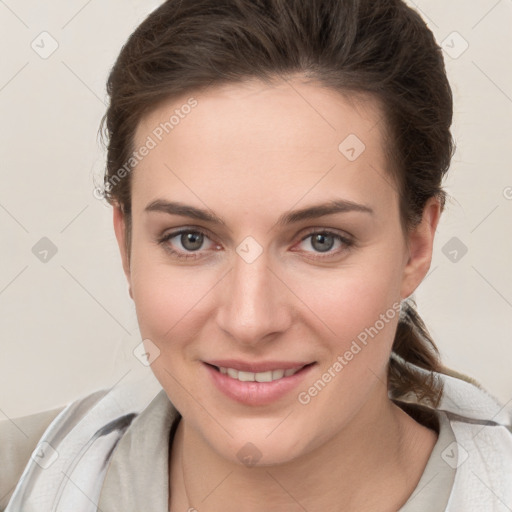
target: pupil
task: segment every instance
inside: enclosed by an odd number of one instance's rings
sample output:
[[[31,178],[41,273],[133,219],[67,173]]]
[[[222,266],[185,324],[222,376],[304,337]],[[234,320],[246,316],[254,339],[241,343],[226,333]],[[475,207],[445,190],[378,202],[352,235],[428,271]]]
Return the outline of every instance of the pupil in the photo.
[[[200,248],[202,244],[202,239],[203,235],[199,233],[186,233],[188,234],[183,234],[181,238],[181,242],[186,249],[191,250],[196,250]]]
[[[316,234],[313,238],[312,245],[321,252],[325,252],[330,250],[332,248],[334,240],[332,235],[327,235],[327,236],[320,234]],[[326,247],[325,242],[326,239],[330,241],[332,243],[328,243]],[[315,246],[316,242],[320,242],[321,245],[317,246]]]

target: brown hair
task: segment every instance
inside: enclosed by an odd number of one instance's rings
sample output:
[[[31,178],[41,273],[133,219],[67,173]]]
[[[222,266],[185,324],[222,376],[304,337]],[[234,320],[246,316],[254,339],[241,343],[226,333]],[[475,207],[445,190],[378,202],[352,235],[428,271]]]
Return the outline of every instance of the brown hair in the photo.
[[[112,69],[107,83],[110,105],[102,121],[108,140],[107,166],[104,179],[106,200],[121,207],[126,217],[128,254],[130,247],[131,217],[131,173],[119,180],[119,170],[126,167],[134,150],[134,133],[142,117],[165,101],[213,86],[255,78],[268,82],[275,78],[299,74],[346,95],[368,94],[377,99],[383,114],[382,129],[387,140],[390,180],[398,192],[400,204],[400,221],[405,232],[420,223],[426,200],[437,196],[444,210],[445,194],[441,187],[442,178],[448,170],[454,149],[450,128],[453,110],[451,89],[447,78],[441,49],[419,14],[399,0],[168,0],[149,15],[128,39]],[[389,397],[398,399],[414,392],[420,401],[437,406],[442,395],[442,383],[432,372],[451,373],[441,364],[438,350],[412,302],[408,300],[403,303],[388,369]],[[418,373],[410,363],[428,371]]]

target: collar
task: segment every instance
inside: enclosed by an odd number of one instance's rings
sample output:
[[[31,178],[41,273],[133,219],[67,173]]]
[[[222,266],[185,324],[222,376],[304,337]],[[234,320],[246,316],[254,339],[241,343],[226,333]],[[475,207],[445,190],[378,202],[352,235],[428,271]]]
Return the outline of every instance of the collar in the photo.
[[[178,422],[181,416],[162,389],[147,407],[136,418],[119,442],[113,455],[104,481],[97,509],[103,512],[122,510],[126,512],[138,512],[142,509],[146,512],[164,512],[168,510],[168,481],[169,435],[172,426]]]

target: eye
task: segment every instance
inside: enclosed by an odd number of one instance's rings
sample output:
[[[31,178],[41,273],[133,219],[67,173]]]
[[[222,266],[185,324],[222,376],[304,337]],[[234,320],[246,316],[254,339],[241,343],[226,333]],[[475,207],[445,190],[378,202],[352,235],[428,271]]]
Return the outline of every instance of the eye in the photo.
[[[310,233],[301,239],[301,243],[308,245],[313,248],[315,252],[324,253],[328,254],[325,256],[319,256],[320,259],[338,254],[349,249],[354,243],[349,237],[340,235],[340,234],[334,232],[323,230],[317,230]],[[341,247],[337,250],[331,251],[337,241]],[[310,240],[306,243],[309,238]]]
[[[189,259],[195,259],[201,257],[201,255],[197,254],[202,247],[206,239],[211,241],[205,232],[199,230],[185,229],[172,232],[166,234],[158,240],[158,243],[164,246],[164,248],[174,256],[178,258]],[[177,250],[172,247],[179,243],[182,247]],[[176,242],[172,241],[176,238]]]
[[[168,253],[179,259],[197,259],[203,257],[203,252],[207,250],[203,247],[206,239],[210,241],[214,249],[218,249],[220,246],[214,243],[204,231],[196,229],[183,229],[167,233],[156,241],[163,246]],[[316,230],[308,234],[302,238],[300,244],[306,244],[306,240],[310,239],[309,245],[313,248],[316,253],[325,253],[325,256],[315,256],[315,259],[320,259],[332,257],[350,249],[355,244],[350,238],[328,230]],[[331,251],[337,241],[340,247],[337,251]],[[181,248],[176,248],[177,245],[181,245]]]

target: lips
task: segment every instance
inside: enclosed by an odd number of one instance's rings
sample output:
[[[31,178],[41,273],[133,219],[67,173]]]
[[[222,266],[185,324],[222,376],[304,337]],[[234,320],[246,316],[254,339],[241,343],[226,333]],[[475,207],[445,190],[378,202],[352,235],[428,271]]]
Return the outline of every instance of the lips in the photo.
[[[314,371],[315,363],[289,362],[270,361],[258,364],[246,363],[242,365],[240,361],[224,360],[215,362],[222,368],[232,368],[236,366],[250,369],[240,371],[250,372],[254,368],[265,368],[254,373],[278,369],[278,366],[282,370],[287,366],[291,368],[301,368],[295,374],[267,382],[242,381],[222,373],[215,364],[203,362],[204,367],[216,389],[229,399],[247,406],[265,406],[277,401],[286,397],[303,382],[307,375]]]

